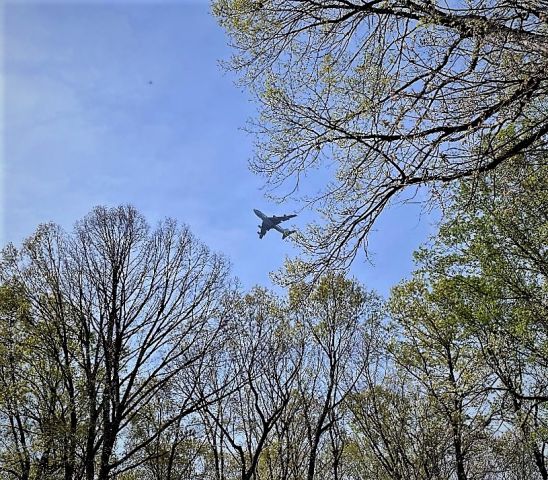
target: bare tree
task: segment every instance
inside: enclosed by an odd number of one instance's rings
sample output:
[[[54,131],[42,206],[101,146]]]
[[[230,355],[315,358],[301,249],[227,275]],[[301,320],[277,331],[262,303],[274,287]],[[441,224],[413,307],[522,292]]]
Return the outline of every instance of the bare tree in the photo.
[[[348,264],[367,243],[367,235],[379,215],[391,202],[408,200],[425,184],[436,197],[439,185],[492,170],[518,153],[545,149],[548,131],[546,96],[548,92],[548,3],[544,0],[479,0],[465,1],[419,0],[357,1],[269,0],[236,2],[217,0],[212,9],[230,36],[236,53],[230,66],[241,73],[242,81],[257,95],[261,107],[259,119],[250,126],[258,141],[252,169],[264,176],[278,200],[290,197],[316,207],[326,221],[314,223],[298,241],[309,256],[305,273]],[[318,185],[325,186],[318,194]]]
[[[36,326],[44,332],[43,340],[60,372],[66,416],[66,457],[63,461],[65,479],[81,478],[106,480],[116,473],[132,467],[132,461],[165,431],[199,408],[206,399],[199,396],[181,399],[181,408],[162,418],[161,424],[135,444],[126,441],[130,426],[148,404],[188,369],[197,365],[212,346],[223,326],[222,296],[227,284],[227,265],[223,258],[213,254],[193,237],[187,228],[178,228],[173,220],[165,220],[153,231],[135,209],[129,206],[114,208],[98,207],[77,224],[73,234],[65,234],[58,226],[42,225],[18,253],[13,247],[5,250],[2,272],[3,280],[17,280],[22,286]]]
[[[260,471],[260,462],[280,439],[275,436],[277,426],[290,407],[303,355],[303,339],[295,338],[293,328],[276,298],[263,290],[258,289],[233,304],[234,320],[229,341],[225,346],[231,367],[237,376],[239,387],[228,397],[207,407],[209,436],[212,448],[216,450],[217,465],[222,457],[224,470],[216,475],[221,478],[246,480],[269,477]]]
[[[352,460],[364,479],[390,478],[395,480],[411,478],[429,480],[440,480],[451,477],[453,471],[451,463],[447,461],[451,446],[450,435],[444,423],[439,421],[439,417],[432,414],[432,404],[405,377],[385,371],[382,377],[363,391],[352,397],[349,403],[352,414],[353,440],[359,453]]]
[[[297,386],[300,398],[302,421],[305,427],[307,443],[306,470],[301,477],[310,480],[316,478],[340,478],[340,457],[344,448],[344,409],[346,400],[363,382],[371,353],[372,335],[380,321],[380,301],[374,294],[367,292],[356,282],[335,274],[330,274],[323,277],[311,291],[304,285],[293,287],[290,292],[290,307],[301,329],[300,334],[307,339],[304,363]]]

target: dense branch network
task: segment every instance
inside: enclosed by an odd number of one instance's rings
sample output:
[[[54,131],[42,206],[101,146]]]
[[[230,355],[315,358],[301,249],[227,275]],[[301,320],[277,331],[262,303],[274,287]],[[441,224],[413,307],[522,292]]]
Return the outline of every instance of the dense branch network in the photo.
[[[314,284],[293,284],[284,297],[259,287],[246,291],[232,286],[225,262],[172,221],[165,221],[152,231],[133,207],[97,208],[77,224],[73,233],[66,233],[54,225],[42,225],[19,249],[9,245],[0,256],[0,477],[12,479],[161,480],[254,480],[503,479],[548,479],[548,340],[546,280],[548,276],[548,167],[527,157],[510,160],[481,178],[465,180],[451,189],[447,212],[437,237],[416,253],[418,271],[393,289],[387,303],[353,279],[331,272]]]
[[[277,199],[294,198],[318,209],[327,221],[313,226],[298,240],[310,256],[312,270],[347,265],[366,242],[369,230],[387,205],[414,193],[423,185],[432,187],[492,170],[515,155],[545,148],[548,131],[545,96],[548,92],[548,4],[544,1],[477,0],[472,2],[412,1],[372,1],[368,2],[295,0],[291,1],[238,2],[217,1],[214,10],[231,37],[237,52],[230,65],[242,74],[242,79],[259,97],[262,114],[250,128],[257,136],[257,146],[251,169],[265,176]],[[324,187],[319,194],[315,189],[320,182]]]

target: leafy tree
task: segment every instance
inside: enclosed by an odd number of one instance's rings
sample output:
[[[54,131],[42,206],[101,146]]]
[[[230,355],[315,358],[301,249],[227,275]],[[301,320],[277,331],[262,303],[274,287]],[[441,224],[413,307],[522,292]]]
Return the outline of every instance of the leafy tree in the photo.
[[[28,361],[29,350],[34,346],[27,329],[28,315],[28,306],[19,288],[14,285],[1,285],[0,290],[0,388],[1,456],[1,466],[0,471],[20,479],[25,480],[30,478],[32,459],[32,441],[34,437],[30,432],[29,425],[31,421],[30,416],[29,387],[27,380],[30,368]]]
[[[216,377],[223,377],[231,370],[239,387],[232,392],[202,410],[204,431],[212,452],[210,465],[211,479],[274,479],[295,480],[305,478],[345,478],[347,467],[344,460],[348,443],[348,424],[346,403],[351,393],[362,386],[380,315],[380,301],[375,295],[366,291],[354,281],[335,274],[325,276],[311,291],[309,285],[294,285],[286,301],[262,289],[255,289],[249,294],[232,300],[233,323],[223,349],[227,362],[221,362],[216,374],[206,375],[203,381],[217,383]]]
[[[546,303],[548,255],[548,232],[546,166],[541,157],[528,159],[518,158],[474,182],[464,182],[456,192],[454,202],[435,242],[418,253],[421,269],[412,281],[395,291],[395,301],[406,300],[397,309],[397,317],[404,329],[418,321],[419,337],[405,333],[405,338],[413,339],[413,349],[418,357],[420,369],[430,383],[440,375],[426,373],[440,364],[431,348],[443,347],[446,335],[439,336],[439,330],[451,333],[452,342],[446,348],[448,355],[456,346],[460,363],[467,359],[457,377],[469,387],[455,385],[453,390],[472,410],[466,409],[466,431],[472,432],[471,413],[480,414],[480,404],[485,409],[482,417],[507,432],[506,438],[514,445],[521,444],[516,451],[528,456],[538,477],[548,479],[546,465],[547,431],[548,373],[545,353],[548,339],[545,320],[548,307]],[[431,384],[436,395],[444,395],[445,387]],[[406,369],[415,368],[412,361],[403,362]],[[528,466],[520,478],[526,478],[531,471]],[[478,395],[489,395],[477,405]],[[436,312],[436,319],[432,325],[432,312]],[[500,442],[491,434],[495,446]],[[446,372],[440,378],[452,378]],[[477,399],[464,400],[471,395]]]
[[[19,480],[52,479],[273,480],[329,479],[336,480],[548,479],[548,329],[546,324],[548,257],[548,170],[542,152],[515,157],[494,170],[463,181],[453,189],[440,233],[416,255],[419,267],[412,277],[394,288],[387,305],[355,281],[333,272],[312,283],[294,283],[284,298],[257,287],[247,294],[232,287],[223,258],[212,254],[185,229],[168,220],[152,231],[133,207],[96,208],[68,234],[53,224],[44,225],[18,249],[10,245],[3,250],[0,272],[0,476]]]
[[[548,46],[548,19],[545,0],[451,1],[410,0],[402,1],[216,0],[212,10],[230,37],[236,53],[229,67],[235,69],[260,102],[260,117],[250,126],[258,141],[252,169],[265,177],[278,199],[294,198],[315,206],[325,219],[324,225],[314,222],[300,240],[309,263],[305,273],[348,264],[367,241],[368,232],[385,207],[394,201],[405,200],[416,194],[419,186],[427,185],[436,199],[439,185],[493,170],[517,154],[545,149],[548,131],[546,109]],[[500,137],[511,126],[514,135]],[[317,193],[318,183],[325,187]]]
[[[352,436],[355,452],[349,461],[357,473],[356,478],[371,479],[404,479],[411,478],[429,480],[449,478],[454,470],[447,458],[451,448],[450,435],[445,424],[438,415],[432,415],[434,408],[432,399],[425,396],[407,376],[385,371],[375,384],[370,385],[368,389],[353,395],[348,405],[352,415]]]
[[[486,366],[477,342],[468,332],[464,323],[453,312],[453,302],[447,299],[452,293],[444,287],[443,281],[432,285],[432,290],[428,291],[425,284],[419,280],[397,287],[393,292],[390,306],[396,336],[401,337],[391,349],[398,367],[409,375],[407,389],[414,385],[424,397],[429,409],[429,417],[443,426],[449,434],[449,448],[447,453],[452,457],[445,471],[455,472],[458,480],[486,476],[485,465],[474,463],[477,454],[489,445],[488,438],[492,435],[489,429],[493,414],[490,399],[491,372]]]
[[[178,395],[175,388],[171,388],[160,392],[152,398],[133,421],[128,438],[130,448],[145,442],[145,447],[137,452],[133,464],[138,466],[130,469],[140,478],[154,480],[189,480],[197,477],[201,469],[201,465],[206,449],[205,439],[201,436],[197,415],[187,415],[181,416],[180,412],[185,410],[185,404],[190,400],[187,395]],[[170,424],[168,428],[164,428],[165,423],[174,417],[178,417],[177,421]],[[154,442],[146,442],[148,438],[154,438]]]

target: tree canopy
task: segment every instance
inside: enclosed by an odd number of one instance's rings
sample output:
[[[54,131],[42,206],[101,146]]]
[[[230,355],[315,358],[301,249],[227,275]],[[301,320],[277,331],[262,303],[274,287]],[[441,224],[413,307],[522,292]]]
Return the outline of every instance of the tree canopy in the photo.
[[[244,292],[231,281],[224,258],[209,251],[187,229],[167,220],[152,230],[133,207],[96,208],[68,234],[53,224],[42,225],[20,248],[5,247],[0,267],[0,476],[19,480],[50,479],[251,480],[403,480],[548,479],[548,330],[547,325],[548,227],[546,166],[518,157],[475,179],[465,180],[451,188],[447,214],[438,235],[417,252],[417,272],[396,286],[387,302],[355,281],[331,271],[312,284],[295,283],[284,296],[259,287]]]
[[[212,8],[234,42],[236,53],[231,65],[262,102],[260,116],[252,126],[258,140],[253,169],[265,175],[276,196],[299,198],[326,216],[298,239],[308,256],[288,264],[286,274],[293,280],[284,295],[258,286],[245,291],[232,276],[226,258],[207,249],[187,228],[168,218],[152,228],[134,206],[96,207],[68,232],[53,223],[42,224],[19,246],[7,245],[0,254],[0,477],[19,480],[410,480],[548,480],[548,115],[548,5],[545,0],[376,0],[357,2],[342,0],[215,0]],[[372,225],[387,206],[421,193],[425,186],[433,199],[440,192],[445,210],[438,233],[415,253],[417,269],[383,298],[340,272],[366,243]]]
[[[391,203],[411,198],[425,185],[434,199],[441,185],[493,170],[519,153],[544,151],[547,143],[548,125],[546,97],[548,90],[548,6],[544,0],[482,0],[445,2],[428,0],[338,1],[216,0],[212,10],[230,36],[235,53],[230,65],[259,100],[260,116],[249,126],[258,141],[251,169],[265,176],[273,195],[279,199],[291,197],[315,207],[325,220],[314,222],[298,240],[307,256],[310,272],[348,264],[367,243],[368,232],[382,211]]]

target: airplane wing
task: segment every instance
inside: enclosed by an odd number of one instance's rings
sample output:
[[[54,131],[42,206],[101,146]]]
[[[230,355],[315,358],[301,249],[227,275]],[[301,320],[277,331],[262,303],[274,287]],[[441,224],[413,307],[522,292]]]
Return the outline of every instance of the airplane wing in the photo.
[[[292,215],[276,216],[270,217],[270,220],[276,225],[278,225],[280,223],[295,217],[298,215],[292,214]]]
[[[262,239],[269,229],[265,228],[264,223],[263,223],[260,228],[261,229],[257,232],[258,234],[260,239]]]

